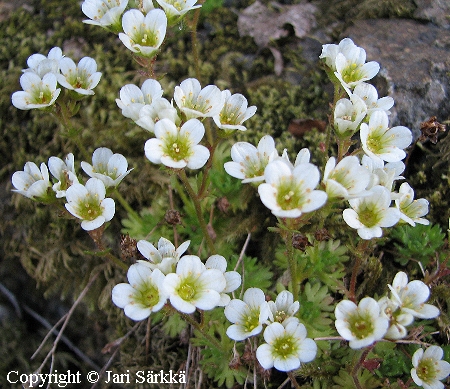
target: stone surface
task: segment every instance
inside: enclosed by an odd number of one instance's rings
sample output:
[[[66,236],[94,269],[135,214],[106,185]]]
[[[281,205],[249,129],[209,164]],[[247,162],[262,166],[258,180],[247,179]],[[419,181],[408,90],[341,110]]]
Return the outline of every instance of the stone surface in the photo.
[[[421,19],[427,20],[443,28],[450,29],[450,0],[415,0],[417,7],[414,17]]]
[[[348,36],[359,46],[363,47],[366,51],[368,60],[374,60],[380,63],[381,67],[380,73],[373,81],[379,91],[380,96],[390,95],[394,98],[395,104],[392,110],[391,125],[404,125],[410,128],[416,137],[419,133],[420,123],[425,121],[431,116],[437,116],[438,120],[442,122],[450,117],[450,31],[431,24],[425,25],[415,21],[402,19],[378,19],[376,20],[360,20],[344,32],[343,37]]]

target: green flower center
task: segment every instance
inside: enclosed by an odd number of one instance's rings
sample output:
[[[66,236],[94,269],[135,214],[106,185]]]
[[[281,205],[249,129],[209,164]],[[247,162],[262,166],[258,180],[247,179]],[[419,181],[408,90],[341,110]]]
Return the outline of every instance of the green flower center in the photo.
[[[148,284],[144,284],[141,289],[139,289],[136,297],[136,301],[146,307],[151,308],[155,306],[159,301],[159,291],[153,284],[149,283]]]
[[[175,161],[178,161],[186,159],[192,155],[191,147],[191,143],[187,137],[184,138],[179,135],[176,136],[168,136],[165,140],[163,147],[163,152]]]
[[[304,201],[304,197],[301,192],[299,188],[289,180],[284,180],[278,188],[277,198],[277,202],[283,210],[289,210],[293,209],[300,208]]]
[[[226,104],[219,116],[220,116],[220,122],[223,124],[233,125],[240,124],[242,120],[242,119],[239,107],[234,107],[229,104]]]
[[[349,324],[349,328],[353,336],[358,339],[363,339],[371,335],[374,330],[372,317],[370,315],[362,313],[357,313],[353,315],[348,319]]]
[[[358,217],[359,221],[367,227],[369,228],[377,225],[380,220],[380,218],[379,211],[374,204],[364,204],[358,211]]]
[[[276,339],[274,342],[272,346],[273,354],[284,359],[288,358],[289,357],[295,355],[295,354],[297,347],[296,341],[291,337],[293,336],[285,335]]]
[[[182,11],[186,6],[186,2],[184,1],[172,0],[168,0],[167,3],[172,5],[173,7],[179,11]]]
[[[66,75],[66,79],[71,86],[76,89],[78,88],[83,89],[89,89],[90,82],[89,81],[89,76],[85,70],[79,70],[74,72],[70,70],[68,75]]]
[[[385,131],[385,128],[384,128],[380,126],[374,130],[372,130],[368,137],[366,142],[368,149],[372,151],[373,153],[377,154],[382,152],[385,146],[385,140],[383,139]]]
[[[284,312],[286,311],[280,310],[282,311],[277,311],[275,315],[274,316],[274,320],[280,323],[281,323],[289,316]]]
[[[347,67],[343,69],[342,74],[342,78],[345,82],[349,84],[353,82],[356,82],[360,80],[364,77],[363,73],[361,71],[361,67],[354,63],[350,63]]]
[[[157,45],[158,41],[158,33],[155,31],[148,29],[139,30],[137,28],[135,32],[134,30],[134,35],[132,39],[136,45],[151,47],[155,47]]]
[[[197,293],[198,284],[197,286],[194,279],[185,279],[180,285],[177,290],[178,295],[183,299],[183,300],[188,302],[193,300]]]
[[[436,376],[436,371],[434,362],[432,358],[425,358],[420,361],[417,368],[416,369],[417,374],[420,379],[426,383],[430,383],[435,380]]]
[[[79,204],[78,209],[79,214],[85,220],[91,221],[95,219],[102,214],[102,208],[97,194],[94,195],[90,194],[85,198],[83,203]]]
[[[187,96],[183,96],[182,101],[183,105],[187,108],[190,109],[204,113],[208,113],[212,108],[211,102],[209,99],[205,99],[204,97],[200,95],[196,96],[191,92]]]
[[[260,312],[259,309],[254,309],[252,310],[251,310],[244,316],[242,325],[245,329],[246,332],[250,332],[252,331],[260,325],[259,320],[259,316]]]
[[[48,88],[40,89],[42,88],[34,88],[31,93],[31,101],[29,101],[29,103],[34,104],[47,104],[51,102],[53,95],[50,89]]]

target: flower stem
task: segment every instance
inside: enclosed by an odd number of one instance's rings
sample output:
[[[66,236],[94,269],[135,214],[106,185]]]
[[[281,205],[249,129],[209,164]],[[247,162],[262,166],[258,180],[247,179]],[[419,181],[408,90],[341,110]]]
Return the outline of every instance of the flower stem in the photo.
[[[215,140],[210,149],[210,156],[204,169],[203,174],[202,182],[200,188],[198,192],[198,198],[202,198],[207,188],[206,187],[207,180],[210,169],[212,168],[213,158],[215,151],[220,141],[220,139],[216,139],[218,140]]]
[[[199,223],[204,235],[210,254],[216,253],[214,242],[209,234],[207,224],[204,218],[201,204],[197,195],[190,184],[184,169],[181,169],[177,171],[178,176],[183,183],[186,189],[194,204],[195,209]]]
[[[194,65],[196,78],[202,83],[201,76],[200,64],[198,46],[197,27],[198,25],[201,8],[196,8],[193,14],[193,19],[190,27],[191,27],[192,52],[194,60]],[[199,4],[203,4],[203,1],[200,1]]]
[[[291,382],[293,387],[297,389],[301,389],[301,387],[298,383],[292,371],[288,371],[287,374]]]
[[[357,276],[359,272],[359,268],[362,262],[363,257],[367,251],[369,244],[370,240],[360,240],[356,249],[355,254],[355,260],[354,265],[352,271],[349,290],[349,299],[355,303],[356,303],[356,282]]]
[[[140,221],[140,217],[138,213],[133,210],[133,209],[123,196],[121,194],[116,187],[114,191],[115,195],[117,199],[121,205],[127,212],[130,215],[135,219]]]
[[[358,372],[365,360],[368,355],[372,350],[376,343],[376,342],[369,346],[363,351],[359,360],[355,365],[352,370],[352,377],[355,385],[357,389],[363,389],[360,382],[357,376]]]
[[[290,227],[288,220],[284,220],[284,224],[289,230],[280,229],[280,233],[285,243],[286,247],[286,253],[291,280],[292,286],[292,292],[294,296],[294,300],[298,298],[299,291],[299,287],[297,267],[297,263],[295,259],[294,252],[294,248],[292,243],[293,241],[294,233]]]
[[[218,350],[225,351],[222,346],[217,340],[217,339],[213,337],[205,331],[201,325],[196,321],[194,319],[191,315],[179,312],[182,318],[191,325],[197,330],[210,342],[215,346]]]

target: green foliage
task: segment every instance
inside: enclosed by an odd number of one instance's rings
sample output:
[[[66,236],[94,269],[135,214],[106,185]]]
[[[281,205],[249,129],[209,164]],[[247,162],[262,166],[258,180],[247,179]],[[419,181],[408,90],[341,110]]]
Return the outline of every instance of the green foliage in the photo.
[[[263,290],[268,290],[272,286],[273,282],[273,272],[266,266],[260,262],[259,262],[257,258],[247,257],[249,256],[244,255],[242,260],[240,264],[236,270],[242,275],[242,283],[241,290],[246,291],[248,288],[255,287],[259,288]],[[238,260],[238,256],[234,255],[230,259],[229,263],[230,263],[228,270],[235,268]]]
[[[337,384],[332,387],[334,389],[357,389],[358,387],[356,386],[353,378],[349,372],[345,370],[340,370],[339,375],[334,377],[333,381]],[[380,388],[381,384],[379,380],[375,379],[370,371],[362,369],[358,372],[356,376],[358,380],[361,387],[367,389],[373,389]]]
[[[345,273],[345,264],[348,260],[347,250],[345,246],[340,245],[340,241],[329,240],[320,242],[316,241],[312,246],[306,247],[305,251],[295,250],[295,258],[298,264],[298,274],[299,280],[304,280],[308,279],[312,281],[319,281],[327,286],[333,291],[336,291],[343,288],[342,279]],[[287,268],[287,261],[284,246],[280,246],[276,253],[276,264],[283,268]]]
[[[340,20],[342,23],[341,28],[347,27],[356,20],[382,18],[414,18],[414,11],[418,8],[414,0],[342,0],[331,3],[325,2],[320,3],[319,7],[323,11],[319,13],[319,24],[326,25],[333,20]]]
[[[216,9],[221,8],[223,5],[224,0],[206,0],[203,4],[201,10],[204,15],[208,15],[209,14]]]
[[[436,253],[439,253],[439,249],[444,245],[445,234],[441,230],[439,225],[426,225],[416,224],[415,228],[408,224],[404,224],[393,229],[390,237],[393,239],[396,252],[393,257],[395,261],[399,262],[401,265],[405,265],[410,261],[420,262],[425,267],[436,259]]]
[[[231,352],[234,348],[234,343],[226,334],[226,329],[230,323],[224,323],[225,318],[222,310],[216,309],[210,312],[205,312],[205,316],[204,320],[208,323],[208,328],[207,332],[211,338],[217,339],[217,342],[213,342],[202,334],[195,330],[196,337],[192,339],[193,345],[202,347],[202,358],[200,365],[205,373],[216,382],[219,387],[225,384],[226,388],[232,388],[237,382],[240,386],[244,383],[247,373],[245,367],[235,361],[232,363],[233,358],[237,358]]]
[[[313,337],[324,336],[329,336],[333,333],[332,326],[333,321],[331,315],[334,310],[333,297],[328,293],[328,289],[326,285],[323,285],[319,282],[313,284],[307,282],[299,297],[300,306],[299,313],[299,317],[301,321],[307,327],[309,336]]]
[[[386,342],[378,342],[373,351],[374,357],[379,359],[381,363],[379,367],[376,371],[376,373],[379,378],[387,377],[389,378],[394,377],[401,377],[411,372],[411,358],[405,353],[398,350],[395,344]]]

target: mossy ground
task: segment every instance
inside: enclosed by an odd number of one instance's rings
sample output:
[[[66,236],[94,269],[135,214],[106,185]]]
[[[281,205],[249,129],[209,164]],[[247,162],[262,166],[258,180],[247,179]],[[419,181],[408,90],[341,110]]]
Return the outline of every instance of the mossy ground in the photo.
[[[55,1],[34,0],[26,7],[17,9],[0,23],[0,124],[2,135],[0,142],[0,172],[2,205],[0,281],[16,297],[21,310],[21,317],[14,310],[13,300],[0,293],[0,321],[2,334],[0,348],[0,385],[9,370],[32,371],[40,364],[40,356],[30,362],[30,357],[47,331],[22,308],[29,306],[53,325],[68,308],[87,282],[89,274],[97,269],[103,260],[92,253],[95,248],[89,237],[72,221],[55,211],[11,193],[10,177],[14,171],[20,170],[26,161],[46,162],[51,155],[62,157],[69,152],[75,152],[77,162],[88,157],[78,155],[75,146],[51,116],[41,112],[16,110],[11,104],[10,95],[20,88],[18,81],[27,59],[33,53],[46,53],[54,46],[62,47],[68,56],[90,56],[95,58],[103,75],[94,99],[85,99],[76,121],[80,138],[90,152],[103,145],[126,156],[133,171],[121,186],[121,192],[134,209],[147,210],[148,224],[139,227],[148,232],[163,216],[162,208],[168,204],[166,186],[171,180],[156,167],[144,161],[143,145],[148,135],[122,116],[115,102],[120,88],[127,83],[141,84],[146,77],[138,72],[138,66],[118,39],[104,30],[81,23],[84,17],[77,0]],[[202,84],[213,83],[246,95],[251,105],[258,106],[258,114],[248,122],[249,131],[237,138],[254,143],[268,132],[292,155],[304,146],[313,148],[313,160],[323,162],[324,157],[316,146],[325,139],[323,134],[314,130],[301,138],[294,138],[287,130],[291,120],[309,118],[325,120],[329,97],[326,92],[328,83],[324,72],[306,65],[300,48],[294,49],[288,37],[282,55],[308,81],[299,86],[274,76],[272,55],[269,50],[258,48],[250,38],[238,37],[236,7],[246,7],[250,2],[242,2],[228,7],[220,6],[201,16],[199,27],[199,50],[201,61]],[[114,285],[123,281],[123,274],[108,265],[101,269],[101,279],[90,292],[84,305],[79,307],[66,332],[67,337],[98,365],[102,366],[110,357],[99,352],[105,344],[126,332],[129,324],[111,303],[110,292]],[[235,201],[240,207],[227,223],[217,225],[217,231],[229,245],[227,254],[238,253],[248,230],[253,229],[253,242],[247,255],[260,258],[261,278],[247,281],[258,285],[282,274],[272,275],[272,260],[280,254],[274,234],[266,232],[275,219],[256,200],[251,188],[246,188]],[[439,146],[425,145],[427,151],[414,152],[409,162],[408,177],[418,196],[428,198],[432,204],[429,219],[445,231],[448,221],[450,172],[448,138]],[[164,325],[160,317],[154,325],[150,353],[142,343],[137,347],[131,342],[122,347],[122,366],[151,366],[153,370],[177,370],[189,351],[186,339],[190,338],[182,324],[173,319]],[[195,76],[189,22],[171,33],[157,62],[156,72],[164,76],[160,83],[168,90],[185,78]],[[336,32],[353,18],[394,17],[413,17],[414,1],[344,1],[335,2],[317,21],[325,25],[340,20]],[[378,249],[362,269],[373,278],[388,279],[398,266],[393,265],[394,245],[386,237],[386,250]],[[89,364],[81,361],[68,346],[61,345],[56,363],[61,367],[72,367],[83,372],[91,370]],[[117,251],[122,227],[121,220],[129,216],[120,207],[105,236],[112,249]],[[448,343],[449,318],[443,314],[440,326],[442,343]],[[441,282],[439,300],[444,311],[450,302],[445,288]],[[330,255],[330,261],[341,271],[342,254]],[[364,282],[365,292],[376,292],[380,283]],[[407,264],[412,276],[420,274],[415,262]],[[145,338],[146,327],[142,326],[134,336],[138,339]],[[311,252],[304,272],[316,265]],[[430,182],[430,171],[438,172],[439,182]],[[337,238],[346,239],[346,233],[331,231]],[[437,265],[436,260],[430,259],[430,270]],[[316,300],[304,292],[310,304]],[[187,229],[192,226],[186,214]],[[223,194],[217,183],[217,195]],[[249,264],[251,273],[257,266]],[[170,332],[170,337],[157,335]],[[330,320],[327,313],[322,320]]]

